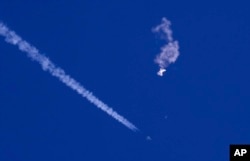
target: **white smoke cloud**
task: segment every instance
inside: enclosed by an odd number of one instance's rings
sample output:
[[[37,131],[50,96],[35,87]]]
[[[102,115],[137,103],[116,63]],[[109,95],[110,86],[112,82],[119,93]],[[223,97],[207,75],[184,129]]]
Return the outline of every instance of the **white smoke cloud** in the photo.
[[[0,22],[0,33],[4,38],[5,36],[5,41],[13,45],[14,45],[18,46],[19,50],[20,50],[26,53],[28,57],[29,57],[33,60],[39,63],[44,71],[48,71],[52,76],[56,77],[62,82],[80,95],[85,98],[90,102],[94,104],[97,107],[102,110],[115,119],[131,130],[136,131],[138,130],[138,128],[126,119],[100,100],[89,91],[83,87],[80,83],[75,80],[70,76],[65,73],[64,70],[59,67],[57,67],[54,63],[49,60],[49,58],[43,55],[33,46],[26,41],[24,40],[13,31],[10,30],[7,26]]]
[[[173,33],[170,27],[171,23],[171,22],[164,17],[162,19],[162,23],[151,30],[155,33],[161,34],[159,35],[167,41],[167,43],[162,48],[161,46],[161,51],[156,57],[154,60],[154,62],[158,64],[160,68],[157,74],[160,76],[163,76],[163,72],[165,72],[169,64],[174,63],[177,59],[179,55],[179,46],[178,41],[174,41],[172,34]]]

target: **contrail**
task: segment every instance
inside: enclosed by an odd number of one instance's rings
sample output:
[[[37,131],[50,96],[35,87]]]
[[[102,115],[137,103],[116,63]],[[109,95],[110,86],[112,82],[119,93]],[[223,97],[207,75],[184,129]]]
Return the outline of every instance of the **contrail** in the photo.
[[[119,114],[106,104],[104,103],[95,96],[89,91],[86,89],[78,82],[69,75],[67,75],[64,71],[64,70],[59,67],[56,66],[53,62],[49,60],[49,58],[43,55],[33,46],[23,39],[13,31],[8,28],[7,26],[0,22],[0,33],[4,38],[5,36],[5,41],[13,45],[16,45],[21,51],[26,53],[28,57],[35,61],[39,63],[44,71],[48,71],[52,76],[56,77],[62,82],[80,95],[85,98],[90,102],[94,104],[97,107],[102,110],[115,119],[131,130],[136,131],[139,129],[125,118]]]
[[[152,31],[155,33],[160,33],[160,34],[167,42],[161,49],[161,50],[160,54],[157,55],[154,61],[159,65],[160,69],[157,74],[160,76],[163,76],[163,72],[165,72],[169,64],[174,63],[177,59],[179,55],[179,48],[178,41],[174,41],[172,35],[172,31],[170,28],[171,22],[164,17],[162,19],[162,23],[159,25],[153,28]]]

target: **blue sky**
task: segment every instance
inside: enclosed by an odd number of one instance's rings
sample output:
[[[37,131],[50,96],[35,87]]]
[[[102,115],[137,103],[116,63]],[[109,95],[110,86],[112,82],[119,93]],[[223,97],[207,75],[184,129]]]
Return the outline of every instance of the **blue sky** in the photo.
[[[22,161],[65,160],[104,160],[137,161],[168,160],[173,161],[192,160],[228,160],[229,144],[250,143],[249,92],[250,88],[249,63],[250,21],[248,5],[241,3],[234,4],[229,2],[225,3],[213,1],[206,2],[184,1],[165,1],[161,0],[151,1],[102,1],[98,0],[90,1],[61,1],[1,0],[0,5],[0,20],[22,37],[40,50],[44,54],[99,98],[128,119],[139,128],[141,132],[134,132],[128,129],[100,110],[46,72],[42,71],[38,64],[29,60],[18,48],[5,42],[2,36],[0,40],[0,160]],[[164,42],[151,32],[152,28],[160,23],[162,17],[166,17],[172,22],[173,38],[179,41],[180,55],[176,63],[170,65],[163,77],[157,76],[158,66],[153,61]],[[146,136],[150,136],[153,140],[147,140]]]

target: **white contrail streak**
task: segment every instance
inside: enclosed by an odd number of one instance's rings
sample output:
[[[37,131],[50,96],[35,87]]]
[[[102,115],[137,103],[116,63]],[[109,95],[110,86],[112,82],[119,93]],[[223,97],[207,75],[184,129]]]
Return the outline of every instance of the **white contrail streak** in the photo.
[[[161,53],[157,55],[154,61],[159,65],[160,69],[157,74],[160,76],[163,76],[163,72],[167,71],[166,70],[166,69],[170,63],[174,63],[177,59],[179,55],[179,48],[178,41],[174,41],[172,35],[172,31],[170,28],[171,22],[164,17],[162,19],[162,23],[151,30],[156,33],[160,33],[163,38],[166,39],[167,43],[161,49]]]
[[[89,91],[86,89],[78,82],[65,73],[64,70],[59,67],[57,67],[54,63],[49,60],[49,58],[43,55],[33,46],[26,41],[24,40],[13,31],[10,30],[7,26],[0,22],[0,33],[4,38],[5,36],[5,41],[13,45],[14,45],[18,46],[19,50],[20,50],[26,53],[28,57],[29,57],[33,60],[38,62],[42,67],[43,71],[48,71],[52,76],[56,77],[62,82],[73,90],[74,90],[83,97],[85,98],[92,103],[97,107],[102,110],[115,119],[131,130],[136,131],[138,130],[137,127],[130,122],[107,105],[100,100]]]

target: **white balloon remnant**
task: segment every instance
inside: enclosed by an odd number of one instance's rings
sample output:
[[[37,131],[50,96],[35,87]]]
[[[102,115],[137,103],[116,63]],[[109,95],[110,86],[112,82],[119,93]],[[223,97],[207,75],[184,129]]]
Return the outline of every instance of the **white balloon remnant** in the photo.
[[[160,69],[157,73],[157,75],[162,76],[163,76],[163,74],[166,70],[167,69],[160,68]]]
[[[179,55],[179,46],[178,41],[175,41],[172,36],[172,31],[170,28],[171,22],[164,17],[162,19],[162,23],[159,25],[153,28],[152,31],[155,33],[159,33],[161,37],[163,37],[167,42],[162,48],[161,46],[161,51],[156,57],[154,61],[154,62],[158,64],[160,68],[157,74],[157,75],[162,76],[163,76],[163,72],[165,72],[169,64],[174,63],[177,59]]]

